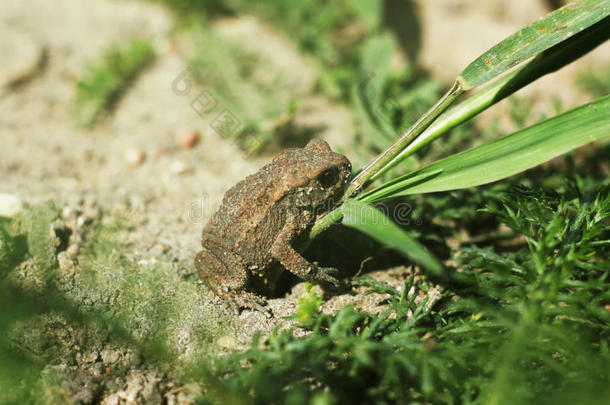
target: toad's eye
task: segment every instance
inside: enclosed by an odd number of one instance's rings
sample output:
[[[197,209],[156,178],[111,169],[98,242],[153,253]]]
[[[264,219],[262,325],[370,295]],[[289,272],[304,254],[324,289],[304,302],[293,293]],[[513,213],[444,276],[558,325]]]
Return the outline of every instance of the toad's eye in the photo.
[[[320,184],[323,188],[327,188],[332,186],[336,184],[337,183],[337,179],[338,173],[336,169],[337,168],[331,168],[324,171],[320,174],[319,174],[317,178]]]

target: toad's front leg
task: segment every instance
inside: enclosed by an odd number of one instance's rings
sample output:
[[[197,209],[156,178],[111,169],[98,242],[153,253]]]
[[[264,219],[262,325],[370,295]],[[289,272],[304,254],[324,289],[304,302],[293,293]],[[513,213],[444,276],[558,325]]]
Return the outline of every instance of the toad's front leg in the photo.
[[[291,245],[293,238],[300,230],[298,217],[290,217],[286,222],[278,234],[271,248],[271,254],[279,263],[292,273],[304,280],[315,282],[325,282],[330,283],[337,287],[341,286],[339,281],[330,274],[339,272],[337,269],[330,267],[319,267],[316,262],[310,263],[297,252],[294,249]]]

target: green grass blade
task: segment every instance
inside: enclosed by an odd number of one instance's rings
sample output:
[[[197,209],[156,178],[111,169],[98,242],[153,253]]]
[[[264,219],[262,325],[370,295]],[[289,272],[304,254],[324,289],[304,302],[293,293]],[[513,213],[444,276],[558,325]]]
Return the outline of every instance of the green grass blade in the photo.
[[[404,189],[419,183],[425,182],[441,173],[444,169],[440,169],[422,173],[415,171],[391,180],[379,187],[358,196],[357,199],[364,202],[373,202],[383,200],[384,196]]]
[[[76,95],[72,109],[76,122],[81,126],[88,128],[92,127],[103,115],[111,112],[116,106],[125,91],[136,79],[143,70],[150,65],[155,56],[153,44],[147,39],[132,38],[125,46],[113,46],[97,59],[89,63],[82,78],[77,82]]]
[[[445,110],[464,92],[456,81],[452,88],[447,92],[422,116],[398,139],[392,143],[389,147],[372,161],[359,173],[353,178],[346,188],[343,198],[346,199],[361,189],[375,174],[381,170],[398,155],[415,139]]]
[[[350,197],[375,178],[400,155],[404,155],[405,150],[445,110],[464,92],[487,82],[506,72],[521,63],[568,39],[610,15],[610,0],[584,0],[578,3],[571,3],[553,12],[524,28],[497,44],[479,57],[463,70],[450,90],[398,139],[364,168],[349,184],[343,198]]]
[[[465,90],[474,88],[494,78],[526,60],[567,39],[610,15],[610,0],[585,0],[572,3],[550,13],[545,17],[533,23],[500,42],[472,62],[458,77],[458,81]]]
[[[384,200],[395,196],[443,191],[477,186],[505,178],[535,166],[587,143],[605,138],[610,138],[610,95],[602,98],[497,140],[446,158],[431,164],[414,172],[401,177],[404,187],[399,187],[400,182],[393,181],[378,187],[369,194],[376,198],[366,198],[369,202]],[[413,186],[413,176],[422,177],[427,175],[431,176]]]
[[[571,63],[610,39],[610,16],[571,38],[547,50],[531,61],[496,80],[457,105],[444,112],[423,132],[397,156],[381,170],[376,173],[370,180],[375,180],[406,158],[457,126],[473,117],[541,77],[557,70]]]
[[[364,137],[363,141],[369,145],[383,150],[385,148],[391,143],[391,139],[386,132],[378,128],[369,113],[369,110],[365,104],[365,99],[357,86],[354,86],[352,93],[353,108],[356,121]]]
[[[359,201],[352,199],[348,199],[342,207],[343,215],[343,224],[359,230],[365,233],[380,242],[397,250],[416,263],[422,266],[435,275],[440,275],[443,271],[442,266],[435,257],[426,251],[424,247],[411,237],[402,229],[381,212],[371,206]]]

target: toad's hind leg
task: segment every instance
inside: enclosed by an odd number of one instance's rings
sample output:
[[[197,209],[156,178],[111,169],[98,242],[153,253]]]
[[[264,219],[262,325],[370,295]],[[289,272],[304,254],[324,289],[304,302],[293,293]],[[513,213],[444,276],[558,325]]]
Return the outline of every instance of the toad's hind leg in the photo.
[[[195,258],[195,266],[199,271],[200,277],[213,292],[224,300],[238,313],[240,309],[247,308],[256,310],[270,317],[270,312],[264,308],[265,303],[264,299],[244,290],[248,283],[249,279],[248,273],[240,262],[239,259],[230,254],[223,255],[222,259],[205,248],[203,248]]]

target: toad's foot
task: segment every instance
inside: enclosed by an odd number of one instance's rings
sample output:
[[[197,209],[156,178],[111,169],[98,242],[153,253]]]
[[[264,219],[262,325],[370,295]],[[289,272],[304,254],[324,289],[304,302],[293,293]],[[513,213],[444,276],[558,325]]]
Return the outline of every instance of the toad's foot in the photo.
[[[278,235],[271,249],[272,256],[289,271],[304,280],[318,283],[323,282],[331,284],[338,288],[341,285],[338,279],[332,275],[338,273],[337,269],[329,267],[320,267],[317,262],[310,263],[297,252],[294,249],[290,244],[292,236],[296,234],[299,229],[298,217],[292,217],[287,220],[284,226]]]
[[[320,267],[317,262],[312,262],[312,271],[308,274],[310,281],[321,282],[325,282],[331,284],[335,287],[340,288],[341,284],[335,276],[339,274],[339,270],[335,268],[331,267]]]
[[[232,291],[230,292],[225,292],[218,295],[225,300],[234,311],[237,316],[241,312],[239,310],[248,309],[262,313],[269,318],[274,317],[271,311],[265,307],[266,301],[261,297],[249,292],[243,291]]]

